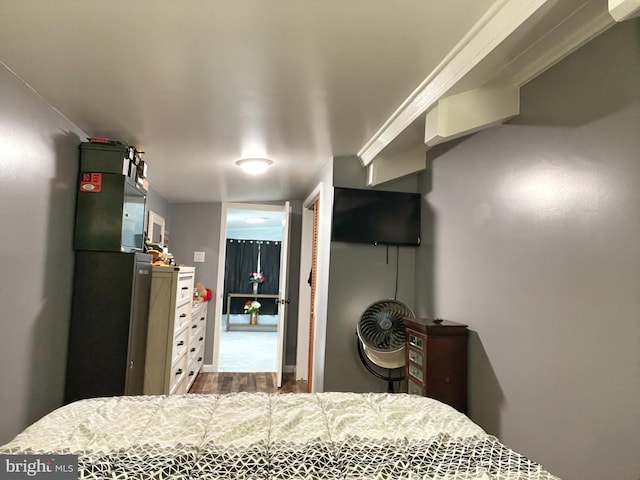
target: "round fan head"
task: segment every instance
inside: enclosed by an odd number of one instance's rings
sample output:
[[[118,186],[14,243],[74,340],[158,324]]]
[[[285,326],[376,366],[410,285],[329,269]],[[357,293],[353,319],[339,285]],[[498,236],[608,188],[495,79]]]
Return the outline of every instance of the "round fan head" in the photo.
[[[396,300],[383,300],[372,303],[363,313],[357,325],[357,334],[361,342],[366,356],[375,364],[383,368],[393,369],[402,367],[405,363],[405,329],[403,318],[408,317],[413,318],[414,314],[405,304]]]

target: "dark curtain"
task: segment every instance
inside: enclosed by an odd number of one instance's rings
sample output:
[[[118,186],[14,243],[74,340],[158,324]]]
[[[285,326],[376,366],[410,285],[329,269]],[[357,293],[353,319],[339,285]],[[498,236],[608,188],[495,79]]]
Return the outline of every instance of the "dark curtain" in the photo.
[[[227,239],[225,266],[224,299],[223,312],[227,314],[227,293],[247,293],[247,298],[231,298],[231,314],[245,313],[243,307],[246,301],[251,299],[252,285],[249,281],[250,274],[257,271],[258,263],[258,251],[260,255],[260,268],[265,278],[264,282],[259,285],[258,293],[267,294],[278,294],[280,265],[281,242],[257,240],[245,240]],[[277,314],[277,299],[264,298],[266,299],[258,299],[262,305],[260,309],[260,314]]]

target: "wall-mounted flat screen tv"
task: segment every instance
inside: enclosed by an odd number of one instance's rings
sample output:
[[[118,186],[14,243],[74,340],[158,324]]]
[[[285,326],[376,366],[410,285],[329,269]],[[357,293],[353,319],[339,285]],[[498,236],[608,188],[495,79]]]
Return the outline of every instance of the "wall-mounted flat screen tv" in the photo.
[[[397,192],[344,188],[335,187],[334,192],[332,227],[332,241],[379,244],[415,246],[420,245],[420,215],[421,195],[417,193]]]

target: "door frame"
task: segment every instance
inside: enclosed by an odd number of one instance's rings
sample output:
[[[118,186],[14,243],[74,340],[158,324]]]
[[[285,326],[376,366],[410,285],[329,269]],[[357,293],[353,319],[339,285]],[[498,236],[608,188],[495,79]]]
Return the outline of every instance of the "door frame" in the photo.
[[[222,312],[226,299],[223,298],[224,294],[225,262],[226,258],[227,212],[230,209],[263,210],[266,211],[282,211],[285,216],[290,217],[290,212],[289,201],[281,205],[254,204],[248,203],[223,202],[221,207],[220,224],[220,236],[218,258],[218,273],[216,281],[216,299],[214,311],[214,328],[213,351],[211,366],[206,370],[210,372],[218,372],[218,362],[220,350],[220,340],[222,320]],[[278,343],[284,345],[284,339],[286,324],[281,326],[280,320],[278,323]],[[288,249],[288,239],[283,234],[282,249]],[[281,298],[286,298],[286,290],[283,292],[283,286],[279,284],[279,290]],[[276,365],[282,365],[285,359],[279,360],[277,359]],[[277,355],[284,356],[284,348]],[[286,271],[283,278],[287,279]],[[289,224],[289,218],[285,221]]]
[[[313,374],[317,343],[316,334],[318,297],[317,292],[318,287],[317,282],[309,286],[306,274],[314,264],[320,270],[323,266],[318,264],[318,253],[321,248],[319,242],[314,251],[314,232],[318,241],[320,228],[319,219],[315,210],[321,208],[323,185],[321,181],[303,202],[302,217],[301,251],[297,337],[295,376],[297,380],[307,381],[308,392],[314,392],[315,379]],[[315,313],[314,318],[310,317],[313,310]]]

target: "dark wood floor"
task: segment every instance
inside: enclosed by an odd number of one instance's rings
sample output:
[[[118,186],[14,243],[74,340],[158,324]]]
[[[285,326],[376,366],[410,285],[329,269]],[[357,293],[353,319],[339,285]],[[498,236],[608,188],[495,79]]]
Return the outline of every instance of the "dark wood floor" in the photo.
[[[249,392],[253,393],[257,392],[272,393],[303,393],[307,391],[307,382],[303,381],[296,381],[293,376],[285,374],[283,378],[283,384],[279,390],[276,386],[276,376],[274,372],[260,373],[246,373],[221,372],[217,373],[200,373],[194,382],[189,393],[212,394],[223,394],[239,392]]]

